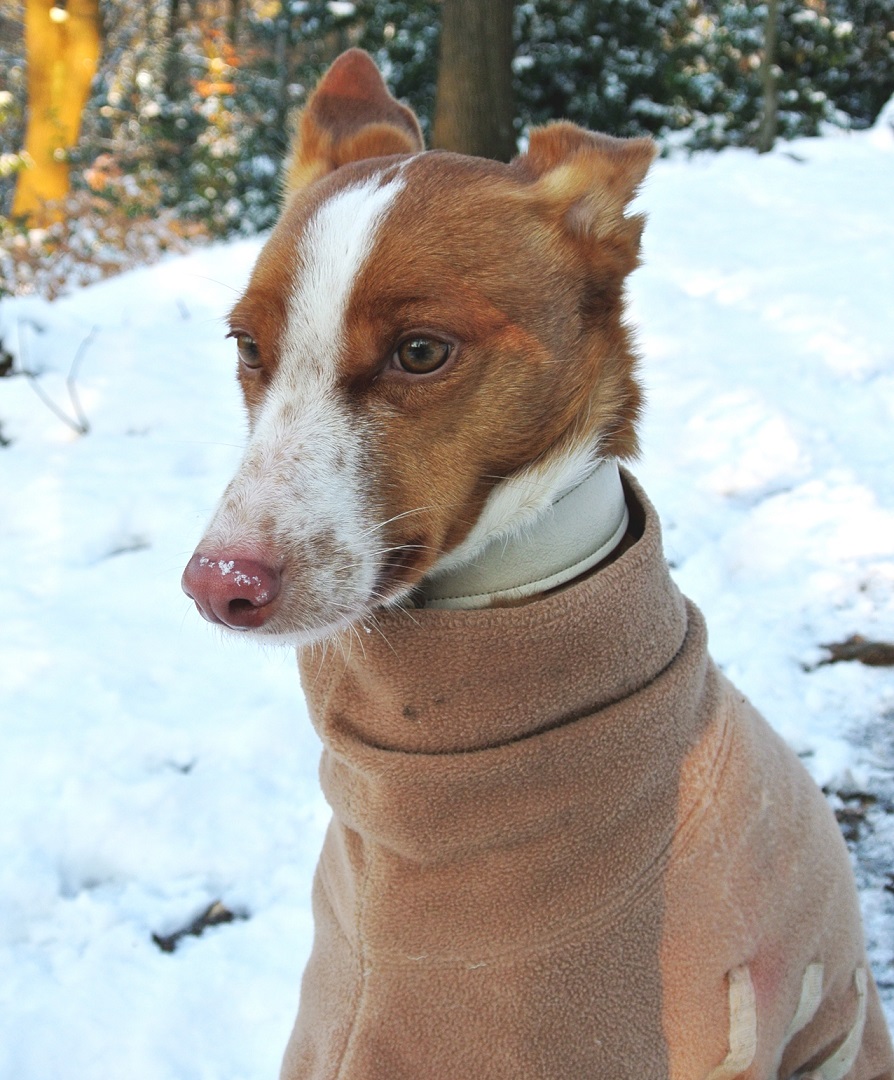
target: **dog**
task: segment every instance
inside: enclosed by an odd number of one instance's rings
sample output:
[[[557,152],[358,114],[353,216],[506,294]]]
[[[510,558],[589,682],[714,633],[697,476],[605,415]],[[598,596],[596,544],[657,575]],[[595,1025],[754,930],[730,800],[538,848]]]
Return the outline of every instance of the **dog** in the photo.
[[[351,49],[331,65],[296,126],[282,213],[229,320],[251,430],[245,454],[183,576],[184,589],[210,623],[296,647],[311,715],[324,744],[320,778],[333,813],[314,883],[315,940],[281,1074],[283,1080],[733,1080],[880,1080],[894,1076],[894,1056],[867,959],[848,856],[832,813],[797,759],[708,658],[702,617],[669,580],[655,511],[622,463],[636,456],[641,394],[624,310],[624,281],[638,263],[643,218],[626,212],[656,153],[650,139],[612,139],[560,121],[531,131],[528,149],[509,164],[425,150],[416,116],[391,96],[370,57]]]

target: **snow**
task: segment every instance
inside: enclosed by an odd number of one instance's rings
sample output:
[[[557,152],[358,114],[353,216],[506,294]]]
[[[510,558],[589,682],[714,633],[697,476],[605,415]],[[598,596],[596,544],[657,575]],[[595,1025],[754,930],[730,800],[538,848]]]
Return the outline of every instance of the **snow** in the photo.
[[[245,281],[259,243],[242,241],[206,249],[84,289],[52,304],[26,297],[0,302],[0,340],[74,421],[65,378],[83,345],[76,388],[90,431],[80,436],[47,408],[24,377],[0,378],[0,475],[0,687],[0,1078],[81,1080],[128,1076],[146,1080],[248,1080],[275,1076],[294,1014],[311,933],[310,880],[328,814],[315,778],[319,750],[303,705],[293,656],[215,634],[178,589],[181,570],[238,458],[244,426],[222,317]],[[761,158],[745,150],[659,161],[639,203],[649,214],[643,266],[631,280],[632,319],[638,326],[649,400],[638,474],[660,510],[674,575],[707,614],[714,656],[797,750],[838,807],[866,812],[855,851],[873,964],[894,1021],[894,894],[888,891],[894,846],[894,684],[891,669],[823,663],[825,645],[854,635],[894,641],[894,217],[891,213],[894,135],[889,123],[864,133],[786,144]],[[180,930],[217,899],[240,918],[162,952],[151,938]]]

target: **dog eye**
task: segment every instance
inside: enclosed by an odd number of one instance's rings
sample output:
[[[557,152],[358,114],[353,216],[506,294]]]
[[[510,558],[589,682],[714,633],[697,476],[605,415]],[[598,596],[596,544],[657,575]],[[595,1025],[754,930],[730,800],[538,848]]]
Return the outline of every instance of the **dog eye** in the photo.
[[[248,333],[238,332],[230,335],[236,339],[238,357],[241,364],[247,368],[252,369],[257,369],[262,366],[258,347],[256,342]]]
[[[430,373],[441,367],[449,357],[452,347],[447,343],[439,340],[421,337],[415,337],[406,340],[399,345],[394,354],[394,360],[405,371],[412,374],[421,375]]]

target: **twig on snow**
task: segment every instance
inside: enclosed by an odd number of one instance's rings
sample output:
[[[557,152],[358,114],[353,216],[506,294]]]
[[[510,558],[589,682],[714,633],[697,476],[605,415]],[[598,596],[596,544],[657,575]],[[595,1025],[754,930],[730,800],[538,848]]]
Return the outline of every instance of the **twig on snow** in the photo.
[[[77,390],[77,377],[80,366],[87,349],[98,333],[100,327],[94,326],[80,344],[71,365],[66,381],[67,392],[74,412],[74,419],[56,404],[43,389],[38,380],[37,374],[25,366],[22,370],[37,395],[56,416],[80,435],[86,435],[90,429],[90,424],[81,405]]]
[[[182,938],[188,935],[200,937],[206,928],[248,918],[247,914],[230,911],[221,901],[216,900],[186,926],[168,935],[152,934],[153,942],[164,952],[174,952]]]
[[[828,651],[829,656],[820,661],[818,666],[846,661],[856,661],[869,666],[894,666],[894,644],[886,642],[870,641],[860,635],[856,634],[842,642],[822,645]]]

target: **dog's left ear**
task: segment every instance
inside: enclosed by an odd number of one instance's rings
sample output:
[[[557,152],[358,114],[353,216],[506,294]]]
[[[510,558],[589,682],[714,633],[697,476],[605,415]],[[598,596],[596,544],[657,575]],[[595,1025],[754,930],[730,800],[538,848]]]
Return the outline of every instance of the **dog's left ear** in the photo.
[[[644,220],[641,215],[625,216],[624,211],[636,193],[656,154],[655,143],[649,138],[622,139],[591,132],[567,122],[558,122],[531,130],[528,151],[514,160],[513,165],[523,177],[533,182],[531,190],[536,200],[552,210],[560,213],[568,230],[583,241],[587,238],[610,242],[619,252],[627,252],[630,263],[627,273],[636,263]]]
[[[353,48],[339,56],[320,81],[299,118],[291,148],[285,183],[285,197],[302,189],[328,173],[350,162],[396,154],[414,153],[424,149],[421,131],[415,114],[390,94],[375,64],[366,52]]]

